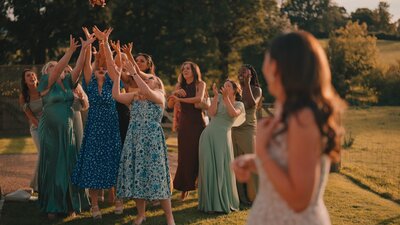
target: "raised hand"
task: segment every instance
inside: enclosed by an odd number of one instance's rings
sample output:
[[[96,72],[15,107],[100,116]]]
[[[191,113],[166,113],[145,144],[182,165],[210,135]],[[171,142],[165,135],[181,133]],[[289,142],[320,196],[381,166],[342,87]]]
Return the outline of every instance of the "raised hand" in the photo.
[[[73,35],[70,35],[70,44],[69,51],[70,49],[73,53],[80,45],[78,44],[79,42],[74,40],[76,39],[71,36]]]
[[[89,31],[86,27],[82,27],[82,29],[85,35],[86,39],[89,39],[91,35]]]
[[[246,68],[244,72],[243,73],[243,79],[245,84],[250,84],[251,79],[252,75],[250,70]]]
[[[219,92],[218,94],[218,90],[216,86],[216,83],[213,83],[212,87],[213,91],[214,97],[217,96],[218,96]]]
[[[114,28],[110,28],[103,31],[103,32],[99,30],[100,29],[96,26],[94,26],[93,29],[93,31],[98,40],[103,41],[105,40],[108,41],[108,38],[111,33],[113,29]]]
[[[96,37],[94,37],[94,34],[91,34],[87,40],[82,40],[84,39],[80,38],[82,47],[84,49],[91,45],[96,39]]]
[[[118,53],[121,52],[121,48],[119,39],[117,42],[115,42],[111,40],[110,39],[110,44],[113,49]]]
[[[121,51],[128,55],[131,54],[133,47],[133,42],[130,42],[130,43],[123,45],[121,49],[123,50]]]
[[[224,98],[228,98],[229,92],[228,91],[225,87],[221,87],[221,93]]]
[[[129,72],[131,76],[138,75],[134,66],[131,62],[127,60],[127,61],[124,62],[123,67],[125,69]]]

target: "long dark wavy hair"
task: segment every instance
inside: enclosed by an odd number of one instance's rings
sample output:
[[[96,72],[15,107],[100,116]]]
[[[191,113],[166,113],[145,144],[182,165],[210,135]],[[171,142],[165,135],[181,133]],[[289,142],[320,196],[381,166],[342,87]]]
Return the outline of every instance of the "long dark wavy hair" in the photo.
[[[135,57],[135,61],[137,57],[141,56],[145,58],[147,62],[148,69],[142,72],[147,73],[154,75],[155,75],[155,65],[153,61],[151,56],[149,54],[143,53],[138,53]]]
[[[32,72],[36,74],[33,70],[29,69],[24,69],[21,75],[20,86],[22,95],[26,104],[27,103],[30,101],[29,90],[29,89],[25,81],[25,73],[28,72]]]
[[[181,72],[178,78],[178,82],[181,88],[185,88],[187,84],[182,72],[183,71],[183,67],[187,64],[189,64],[193,75],[194,76],[194,80],[196,83],[202,81],[202,77],[201,72],[199,67],[196,63],[189,61],[185,61],[181,66]]]
[[[251,76],[250,85],[258,87],[260,87],[260,86],[257,73],[253,66],[249,64],[245,64],[241,67],[244,67],[250,70],[251,74]]]
[[[331,74],[326,54],[316,38],[307,32],[303,31],[299,31],[282,35],[278,37],[272,42],[269,53],[270,59],[277,63],[277,71],[280,75],[281,82],[286,96],[285,102],[283,106],[282,121],[284,125],[282,132],[287,129],[288,116],[295,115],[300,110],[307,107],[311,109],[320,132],[325,143],[323,153],[329,155],[334,161],[338,160],[341,147],[341,138],[344,132],[340,122],[340,117],[341,113],[345,107],[344,101],[338,96],[331,83]]]

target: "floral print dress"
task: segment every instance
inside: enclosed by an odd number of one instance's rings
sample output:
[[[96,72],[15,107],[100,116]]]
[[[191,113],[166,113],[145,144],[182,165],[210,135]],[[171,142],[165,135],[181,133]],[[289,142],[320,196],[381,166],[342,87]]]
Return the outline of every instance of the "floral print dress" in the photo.
[[[132,103],[131,107],[130,122],[122,152],[121,157],[118,174],[117,189],[117,196],[120,198],[128,198],[152,200],[156,200],[167,199],[171,197],[170,184],[170,177],[166,143],[161,123],[163,112],[162,107],[148,100],[139,100]]]

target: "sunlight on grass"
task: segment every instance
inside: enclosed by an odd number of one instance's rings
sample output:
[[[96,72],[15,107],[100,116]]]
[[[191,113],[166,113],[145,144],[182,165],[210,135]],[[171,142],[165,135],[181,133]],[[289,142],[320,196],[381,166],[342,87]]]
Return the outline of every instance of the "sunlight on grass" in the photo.
[[[357,181],[384,197],[400,202],[400,132],[400,107],[372,107],[365,109],[360,109],[352,108],[346,113],[344,122],[347,132],[351,132],[355,140],[353,145],[347,150],[343,151],[342,158],[342,173],[353,178]]]
[[[368,225],[387,224],[385,225],[394,224],[400,224],[400,206],[394,202],[380,198],[379,196],[360,188],[344,177],[338,174],[331,174],[329,178],[327,189],[324,197],[326,205],[330,214],[333,225],[345,224],[348,225]]]
[[[37,153],[37,151],[33,141],[31,137],[17,137],[13,138],[0,138],[0,154],[20,154]]]

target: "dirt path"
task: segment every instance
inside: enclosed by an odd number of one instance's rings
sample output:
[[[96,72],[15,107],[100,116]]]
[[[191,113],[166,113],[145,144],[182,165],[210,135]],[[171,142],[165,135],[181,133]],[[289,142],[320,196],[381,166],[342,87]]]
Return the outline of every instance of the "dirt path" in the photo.
[[[35,169],[37,158],[37,154],[18,154],[14,155],[0,155],[0,186],[3,194],[7,194],[21,188],[28,188]],[[177,163],[177,152],[170,152],[169,155],[170,170],[173,178],[176,171]]]

